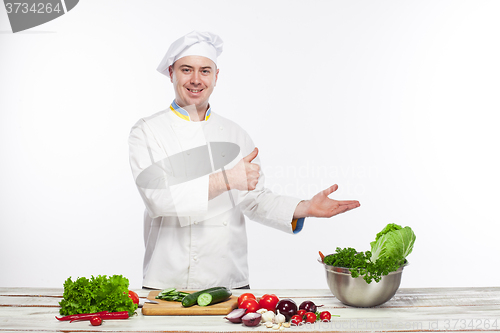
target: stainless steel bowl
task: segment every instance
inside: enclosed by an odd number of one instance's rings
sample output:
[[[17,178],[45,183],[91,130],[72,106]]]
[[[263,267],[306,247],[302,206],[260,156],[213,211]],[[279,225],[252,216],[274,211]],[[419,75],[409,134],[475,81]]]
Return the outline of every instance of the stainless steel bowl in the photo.
[[[397,291],[400,285],[403,269],[407,264],[400,267],[397,271],[391,272],[387,275],[382,277],[378,283],[373,280],[369,285],[362,277],[352,278],[349,268],[337,267],[324,264],[321,260],[317,260],[325,267],[326,276],[328,285],[333,295],[343,303],[350,306],[359,307],[373,307],[384,303],[391,299]]]

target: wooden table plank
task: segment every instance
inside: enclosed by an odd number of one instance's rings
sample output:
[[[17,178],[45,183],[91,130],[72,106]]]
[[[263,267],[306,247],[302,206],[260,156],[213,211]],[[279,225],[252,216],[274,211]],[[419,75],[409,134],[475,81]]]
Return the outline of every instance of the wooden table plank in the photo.
[[[63,288],[45,288],[23,287],[0,287],[0,296],[28,296],[39,297],[44,296],[63,297]],[[149,294],[149,290],[141,289],[131,289],[134,291],[141,297],[145,297]]]
[[[473,291],[466,289],[445,292],[437,289],[435,293],[425,292],[416,292],[412,290],[400,289],[390,301],[378,307],[422,307],[457,306],[494,305],[500,306],[500,292],[490,288],[485,288]],[[40,289],[40,293],[28,292],[26,296],[19,291],[12,293],[0,293],[0,306],[40,306],[57,307],[62,298],[62,291],[56,292],[46,292]],[[332,301],[332,308],[341,308],[348,307],[333,297],[329,290],[301,290],[301,292],[284,290],[282,291],[275,291],[280,298],[292,298],[299,305],[302,301],[311,299],[313,298],[317,300],[318,304],[322,304],[326,301]],[[149,292],[145,290],[138,290],[141,300],[144,301]],[[260,296],[269,291],[261,290],[253,290],[256,296]],[[234,290],[234,296],[240,296],[243,292],[239,290]]]
[[[337,309],[334,313],[341,316],[338,318],[334,318],[331,323],[319,323],[305,327],[301,331],[318,330],[322,331],[335,330],[360,331],[368,330],[399,331],[445,330],[454,331],[465,330],[472,320],[477,329],[485,330],[484,321],[489,320],[491,324],[500,317],[500,310],[485,305],[465,308],[461,307],[437,308],[439,309],[427,308],[396,309],[380,308],[354,309],[350,308]],[[102,326],[96,327],[90,326],[89,322],[59,322],[53,317],[58,314],[56,309],[24,308],[14,308],[0,309],[0,319],[1,325],[0,332],[5,330],[56,331],[80,331],[84,330],[99,331],[183,331],[187,329],[193,331],[251,331],[260,330],[271,332],[262,325],[257,328],[248,328],[240,324],[232,324],[223,319],[223,316],[199,316],[186,318],[185,316],[144,316],[139,313],[135,316],[127,320],[107,320]],[[497,322],[496,331],[500,330],[500,322]],[[300,330],[296,328],[289,331],[298,331]]]

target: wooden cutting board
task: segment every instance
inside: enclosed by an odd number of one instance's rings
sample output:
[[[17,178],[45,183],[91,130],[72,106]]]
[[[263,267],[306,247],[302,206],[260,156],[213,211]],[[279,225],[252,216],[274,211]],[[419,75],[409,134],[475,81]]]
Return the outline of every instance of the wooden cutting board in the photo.
[[[159,294],[160,290],[150,291],[147,299],[156,301],[160,304],[144,303],[142,310],[143,315],[225,315],[229,313],[234,309],[237,308],[237,297],[233,295],[226,301],[203,307],[196,305],[189,307],[183,307],[181,302],[159,300],[154,298]],[[186,291],[190,293],[194,291]]]

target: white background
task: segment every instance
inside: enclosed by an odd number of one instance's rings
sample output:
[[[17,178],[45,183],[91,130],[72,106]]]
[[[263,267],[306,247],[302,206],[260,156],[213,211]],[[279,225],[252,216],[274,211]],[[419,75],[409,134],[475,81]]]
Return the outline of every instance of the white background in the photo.
[[[411,226],[418,237],[403,276],[402,287],[498,286],[499,259],[499,194],[498,121],[500,81],[500,2],[481,0],[459,1],[246,1],[108,1],[84,0],[65,15],[49,23],[13,35],[4,8],[0,9],[0,286],[62,287],[65,278],[103,274],[122,274],[130,279],[131,288],[141,288],[143,247],[142,230],[143,203],[135,187],[129,167],[127,140],[130,127],[140,118],[167,108],[174,97],[170,81],[155,70],[172,41],[193,30],[217,32],[226,44],[219,60],[220,78],[210,101],[214,111],[244,126],[259,148],[268,187],[279,193],[307,198],[336,182],[341,187],[331,198],[360,200],[361,208],[330,219],[308,218],[301,234],[287,235],[248,220],[251,288],[327,288],[323,268],[317,263],[318,249],[328,254],[338,247],[354,247],[365,252],[378,231],[391,222]]]

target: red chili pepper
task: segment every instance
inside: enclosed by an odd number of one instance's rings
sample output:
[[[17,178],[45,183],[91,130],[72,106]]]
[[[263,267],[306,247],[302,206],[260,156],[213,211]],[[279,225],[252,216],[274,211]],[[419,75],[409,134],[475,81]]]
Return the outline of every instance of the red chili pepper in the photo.
[[[108,311],[102,311],[102,312],[86,314],[80,314],[70,315],[62,317],[58,317],[56,316],[55,318],[60,321],[64,321],[85,320],[90,320],[91,318],[95,316],[99,316],[99,317],[104,314],[109,313]]]
[[[99,316],[103,319],[128,319],[129,317],[129,312],[127,311],[123,311],[121,312],[110,312],[102,314]]]
[[[128,311],[116,312],[108,312],[106,311],[101,313],[91,314],[91,315],[89,319],[88,315],[82,316],[82,318],[76,318],[71,320],[70,323],[74,321],[88,320],[95,316],[99,316],[102,320],[107,319],[128,319],[129,317]]]

